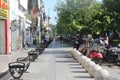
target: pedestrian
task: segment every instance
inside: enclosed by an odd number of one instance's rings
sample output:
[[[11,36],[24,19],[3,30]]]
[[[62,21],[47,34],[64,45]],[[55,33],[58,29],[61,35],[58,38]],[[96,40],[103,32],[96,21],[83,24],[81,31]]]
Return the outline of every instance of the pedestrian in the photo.
[[[105,47],[108,48],[109,48],[109,38],[106,32],[105,37],[104,43],[105,41]]]
[[[61,35],[60,37],[60,41],[61,43],[63,39]]]
[[[77,51],[78,50],[80,45],[80,36],[77,34],[75,38],[76,38],[74,44],[74,49],[75,47]]]
[[[58,42],[58,36],[55,36],[55,42]]]

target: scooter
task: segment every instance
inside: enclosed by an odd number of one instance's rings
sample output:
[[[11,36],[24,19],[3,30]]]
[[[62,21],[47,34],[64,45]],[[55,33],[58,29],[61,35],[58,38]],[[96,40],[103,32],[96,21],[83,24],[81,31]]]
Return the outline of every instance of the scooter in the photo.
[[[80,51],[82,52],[83,51],[86,53],[82,53],[89,58],[97,64],[101,65],[102,64],[102,60],[103,56],[101,52],[100,53],[100,48],[101,48],[99,43],[99,39],[95,39],[93,40],[89,43],[89,47],[88,48],[84,48]]]
[[[78,51],[79,51],[84,55],[86,55],[86,53],[89,47],[90,40],[89,40],[85,38],[84,37],[83,42],[79,47]]]
[[[118,65],[116,66],[120,66],[120,48],[116,47],[111,47],[107,49],[105,48],[103,55],[104,55],[103,60],[102,58],[103,62],[105,62],[112,63]]]

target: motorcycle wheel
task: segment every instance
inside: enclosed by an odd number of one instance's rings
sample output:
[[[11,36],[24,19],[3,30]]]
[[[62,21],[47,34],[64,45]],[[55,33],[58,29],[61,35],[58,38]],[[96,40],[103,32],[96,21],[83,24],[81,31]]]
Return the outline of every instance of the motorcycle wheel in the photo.
[[[120,61],[116,61],[115,64],[118,66],[120,66]]]
[[[96,63],[96,64],[101,65],[102,63],[102,59],[100,58],[93,58],[90,60]]]
[[[120,55],[118,55],[116,59],[115,64],[118,66],[120,66]]]
[[[25,51],[26,50],[30,47],[26,44],[24,46]]]

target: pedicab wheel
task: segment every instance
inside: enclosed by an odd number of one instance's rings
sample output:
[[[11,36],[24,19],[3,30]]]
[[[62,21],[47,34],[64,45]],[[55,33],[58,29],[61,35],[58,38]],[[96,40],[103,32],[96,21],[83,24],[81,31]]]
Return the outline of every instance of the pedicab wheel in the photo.
[[[90,60],[96,63],[96,64],[101,65],[102,63],[102,59],[100,58],[93,58]]]

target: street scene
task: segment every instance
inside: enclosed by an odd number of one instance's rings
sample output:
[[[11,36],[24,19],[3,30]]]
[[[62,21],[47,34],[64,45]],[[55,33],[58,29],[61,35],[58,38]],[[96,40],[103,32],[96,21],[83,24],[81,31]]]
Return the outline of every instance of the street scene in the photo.
[[[34,62],[31,62],[29,67],[26,72],[24,72],[20,79],[17,80],[40,80],[38,79],[47,80],[68,80],[66,79],[75,80],[94,80],[94,78],[90,77],[89,73],[84,69],[82,65],[78,64],[80,63],[72,57],[71,52],[73,49],[74,48],[65,43],[55,42],[54,41],[41,53]],[[2,64],[3,69],[8,69],[7,63],[13,62],[17,60],[16,59],[20,57],[24,57],[28,55],[27,52],[35,49],[36,46],[30,48],[27,50],[23,50],[25,51],[17,52],[20,54],[14,54],[8,56],[10,57],[3,56],[6,60],[7,61],[3,61],[5,59],[1,59],[4,63],[2,63],[3,65]],[[108,63],[107,65],[103,64],[102,66],[102,67],[110,72],[110,75],[113,77],[119,78],[120,73],[119,69],[120,69],[118,66],[114,65],[113,64],[110,68]],[[1,74],[1,80],[14,80],[10,73],[7,71],[5,74]],[[5,64],[6,62],[6,66]],[[7,62],[8,61],[10,62]]]
[[[69,80],[120,80],[120,14],[120,1],[118,0],[0,0],[0,80]]]

